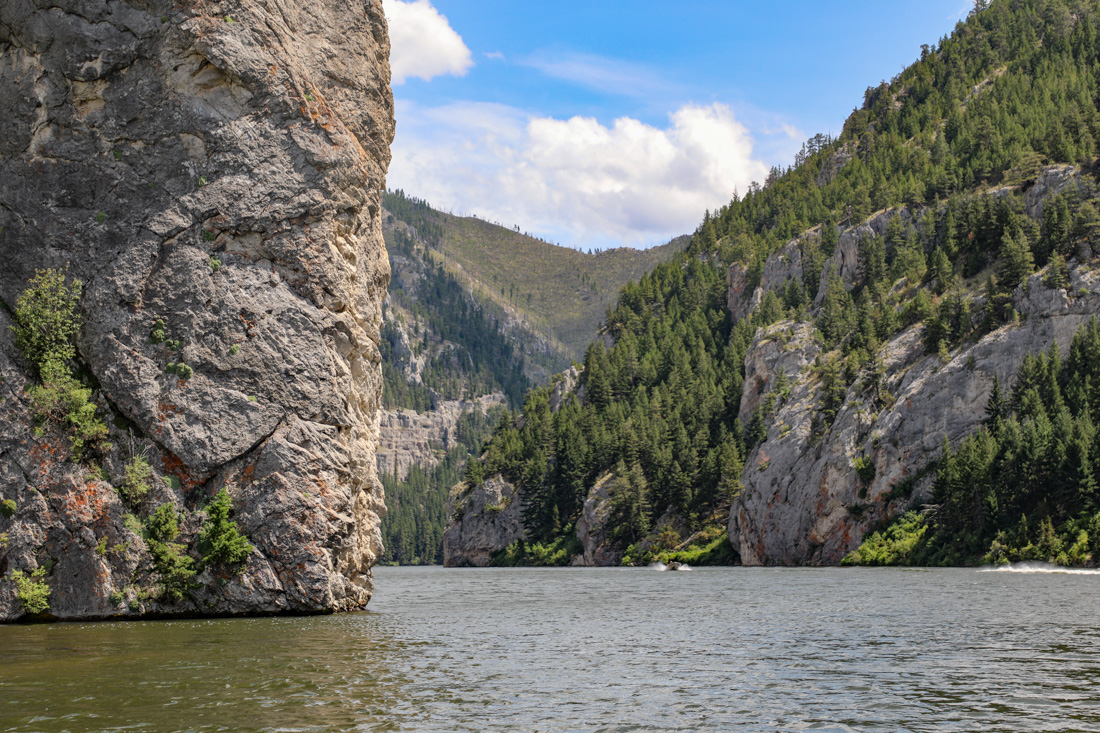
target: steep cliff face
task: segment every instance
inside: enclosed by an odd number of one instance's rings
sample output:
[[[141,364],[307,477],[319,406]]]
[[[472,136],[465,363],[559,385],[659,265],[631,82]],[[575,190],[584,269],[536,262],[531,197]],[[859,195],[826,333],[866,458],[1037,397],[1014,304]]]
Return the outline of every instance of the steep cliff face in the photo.
[[[454,487],[448,503],[448,514],[453,519],[443,535],[444,565],[448,567],[477,566],[488,566],[493,555],[526,536],[522,516],[522,500],[516,487],[498,474],[473,489],[461,483]]]
[[[427,469],[437,464],[442,453],[458,445],[455,432],[460,417],[466,412],[475,411],[485,414],[494,408],[506,405],[504,395],[498,392],[470,400],[448,400],[440,402],[434,409],[421,413],[408,409],[384,409],[380,415],[379,438],[377,453],[377,466],[379,474],[396,475],[398,479],[404,479],[412,466],[417,465]]]
[[[1068,288],[1050,288],[1043,274],[1033,275],[1015,291],[1011,304],[1021,317],[946,355],[927,354],[920,323],[899,333],[883,345],[881,386],[869,389],[865,375],[849,386],[830,425],[823,424],[823,381],[812,367],[823,351],[811,323],[782,322],[758,331],[746,357],[745,384],[740,416],[743,424],[767,395],[773,394],[766,439],[747,454],[742,478],[743,492],[733,503],[728,528],[731,544],[745,565],[836,564],[858,544],[868,529],[913,505],[930,501],[935,459],[940,455],[944,438],[954,445],[977,429],[986,418],[986,406],[995,377],[1008,387],[1025,355],[1056,343],[1065,350],[1076,330],[1100,310],[1100,277],[1089,264],[1079,265],[1072,261]],[[802,277],[797,265],[784,249],[771,257],[764,270],[773,274],[750,296],[740,287],[740,269],[731,270],[728,299],[732,313],[749,313],[766,289],[779,289],[788,278]],[[883,236],[888,218],[882,214],[841,234],[837,249],[825,264],[837,263],[837,271],[849,287],[859,281],[858,236]],[[1044,170],[1023,197],[1026,214],[1041,217],[1044,202],[1078,181],[1072,165]],[[787,396],[774,395],[779,372],[786,375]],[[1088,261],[1093,254],[1086,245],[1078,257]],[[897,213],[907,221],[914,219],[903,209]],[[987,193],[999,197],[1008,188]]]
[[[116,2],[17,0],[0,4],[0,106],[9,111],[0,124],[0,297],[10,309],[36,268],[65,268],[85,283],[79,351],[111,428],[110,442],[93,469],[66,461],[64,439],[47,431],[36,437],[24,389],[30,371],[12,345],[8,322],[0,324],[0,367],[7,396],[0,440],[0,492],[18,504],[14,517],[0,519],[0,574],[48,567],[52,614],[61,618],[150,613],[313,612],[362,608],[371,597],[371,567],[381,550],[378,525],[383,503],[375,468],[381,386],[378,346],[381,308],[389,273],[381,232],[380,203],[393,131],[386,25],[380,0],[256,3],[157,0]],[[195,540],[203,506],[222,486],[230,488],[237,523],[255,548],[241,575],[207,569],[190,597],[176,604],[156,597],[157,579],[136,522],[165,502],[182,510],[181,543]],[[125,507],[116,491],[124,464],[135,452],[147,454],[156,474],[153,490],[140,506]],[[0,621],[23,615],[11,581],[0,579]],[[187,363],[194,373],[185,379],[165,371],[168,363]],[[152,344],[150,333],[163,320],[167,343]]]

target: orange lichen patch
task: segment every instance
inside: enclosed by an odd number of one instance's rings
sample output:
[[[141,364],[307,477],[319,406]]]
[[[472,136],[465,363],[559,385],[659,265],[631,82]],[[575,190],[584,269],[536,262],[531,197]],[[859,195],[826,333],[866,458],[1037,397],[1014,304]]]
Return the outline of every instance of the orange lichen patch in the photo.
[[[204,483],[212,474],[195,474],[177,456],[165,450],[162,459],[162,464],[166,474],[175,476],[179,479],[182,491],[187,492]]]
[[[250,464],[244,468],[241,474],[241,481],[242,485],[249,485],[253,480],[253,475],[255,471],[255,465]]]
[[[65,517],[68,523],[77,523],[85,525],[89,525],[103,521],[107,516],[109,494],[102,483],[95,481],[89,481],[83,484],[71,487],[68,491],[61,491],[56,494],[59,505],[59,513]]]
[[[66,440],[51,430],[45,437],[34,442],[29,451],[34,467],[45,474],[55,471],[59,466],[67,461],[69,457],[69,447]]]
[[[245,328],[247,336],[250,338],[254,335],[255,327],[255,319],[249,319],[244,316],[243,311],[238,314],[239,321],[241,321]]]
[[[158,420],[164,420],[168,418],[171,413],[182,415],[186,413],[184,409],[161,398],[158,402],[157,410],[156,411]]]

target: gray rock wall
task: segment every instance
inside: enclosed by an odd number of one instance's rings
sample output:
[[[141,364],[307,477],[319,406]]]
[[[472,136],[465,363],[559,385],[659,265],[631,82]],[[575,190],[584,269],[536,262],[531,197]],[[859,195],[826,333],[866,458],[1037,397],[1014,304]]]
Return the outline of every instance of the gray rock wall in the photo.
[[[376,455],[378,474],[395,475],[400,479],[405,479],[411,466],[417,465],[426,471],[439,462],[444,452],[458,445],[455,433],[456,424],[463,413],[477,411],[484,414],[493,408],[507,404],[503,393],[495,392],[472,400],[443,400],[435,409],[422,413],[409,409],[383,410],[380,415],[379,442]]]
[[[479,487],[471,488],[459,483],[453,490],[448,503],[448,511],[451,521],[443,535],[444,565],[448,567],[477,566],[488,566],[493,554],[526,537],[522,519],[522,500],[516,487],[501,476],[497,475],[484,481]]]
[[[6,421],[0,433],[0,494],[17,502],[18,513],[0,524],[0,621],[23,615],[7,573],[48,565],[54,615],[65,618],[151,613],[316,612],[362,608],[372,595],[371,567],[382,550],[378,522],[384,506],[375,468],[381,389],[378,342],[382,299],[390,276],[381,234],[380,201],[394,128],[386,25],[380,0],[171,1],[9,0],[0,4],[0,215],[0,299],[11,308],[36,268],[65,267],[85,284],[79,351],[113,431],[100,471],[66,462],[64,438],[51,432],[35,437],[22,387],[29,371],[11,345],[10,329],[0,323],[0,370],[4,375]],[[184,509],[183,540],[193,540],[201,517],[194,512],[222,486],[230,487],[238,523],[256,549],[241,576],[209,570],[191,599],[175,605],[158,601],[145,592],[156,584],[147,551],[113,488],[131,451],[147,453],[158,476],[169,476],[135,512],[140,519],[165,501]],[[160,318],[179,351],[149,342],[153,324]],[[195,370],[189,380],[165,372],[165,365],[183,361]],[[97,553],[103,537],[119,552]],[[125,597],[121,606],[107,602],[112,591]]]
[[[916,501],[929,500],[933,476],[927,470],[939,455],[945,435],[954,446],[981,425],[995,376],[1008,389],[1024,356],[1057,342],[1065,350],[1077,328],[1100,311],[1100,273],[1075,267],[1068,291],[1045,287],[1041,274],[1033,276],[1015,292],[1014,305],[1021,314],[1021,322],[1004,326],[952,354],[948,362],[924,352],[920,324],[901,333],[885,345],[886,388],[897,401],[877,400],[857,383],[850,387],[833,425],[825,433],[813,434],[820,407],[820,381],[808,367],[821,348],[810,338],[789,338],[781,349],[781,335],[811,333],[807,324],[780,323],[759,332],[746,358],[746,396],[758,381],[766,385],[781,368],[791,376],[792,392],[771,420],[767,439],[747,455],[743,478],[744,491],[732,507],[728,530],[731,543],[745,565],[836,564],[859,543],[867,529]],[[862,480],[855,468],[856,458],[869,458],[875,467],[873,480]],[[890,493],[908,484],[912,494]]]

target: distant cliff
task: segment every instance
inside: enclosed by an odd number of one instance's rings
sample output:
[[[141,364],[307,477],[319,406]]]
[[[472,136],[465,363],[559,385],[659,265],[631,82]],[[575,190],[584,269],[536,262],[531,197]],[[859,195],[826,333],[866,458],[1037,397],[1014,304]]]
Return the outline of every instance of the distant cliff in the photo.
[[[289,2],[130,0],[118,2],[19,0],[0,4],[0,288],[0,403],[0,496],[12,511],[0,515],[0,620],[14,620],[26,612],[13,574],[40,578],[49,588],[49,614],[61,619],[153,614],[320,612],[363,608],[372,595],[371,568],[381,551],[379,520],[384,508],[375,462],[381,392],[380,350],[381,304],[390,275],[381,233],[381,198],[394,128],[386,25],[380,0]],[[37,423],[27,389],[35,380],[33,367],[14,344],[10,328],[19,294],[40,268],[58,268],[84,284],[74,370],[89,387],[110,435],[78,463],[59,427]],[[231,517],[253,548],[242,567],[228,568],[198,561],[213,498],[225,487],[231,500]],[[178,600],[165,591],[164,547],[177,547],[197,571]],[[151,466],[144,497],[119,493],[128,471],[142,457]],[[178,534],[167,539],[153,517],[168,504],[178,518]]]

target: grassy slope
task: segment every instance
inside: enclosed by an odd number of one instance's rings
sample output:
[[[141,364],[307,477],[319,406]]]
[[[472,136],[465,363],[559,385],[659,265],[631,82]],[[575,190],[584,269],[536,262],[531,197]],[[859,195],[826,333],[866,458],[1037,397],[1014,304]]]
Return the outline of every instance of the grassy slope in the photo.
[[[667,244],[645,250],[619,248],[590,255],[571,248],[554,245],[479,219],[432,211],[429,218],[443,228],[440,253],[448,270],[469,283],[478,294],[495,302],[545,336],[565,357],[580,360],[604,319],[607,308],[615,303],[622,285],[638,278],[686,247],[688,237],[678,238]]]

